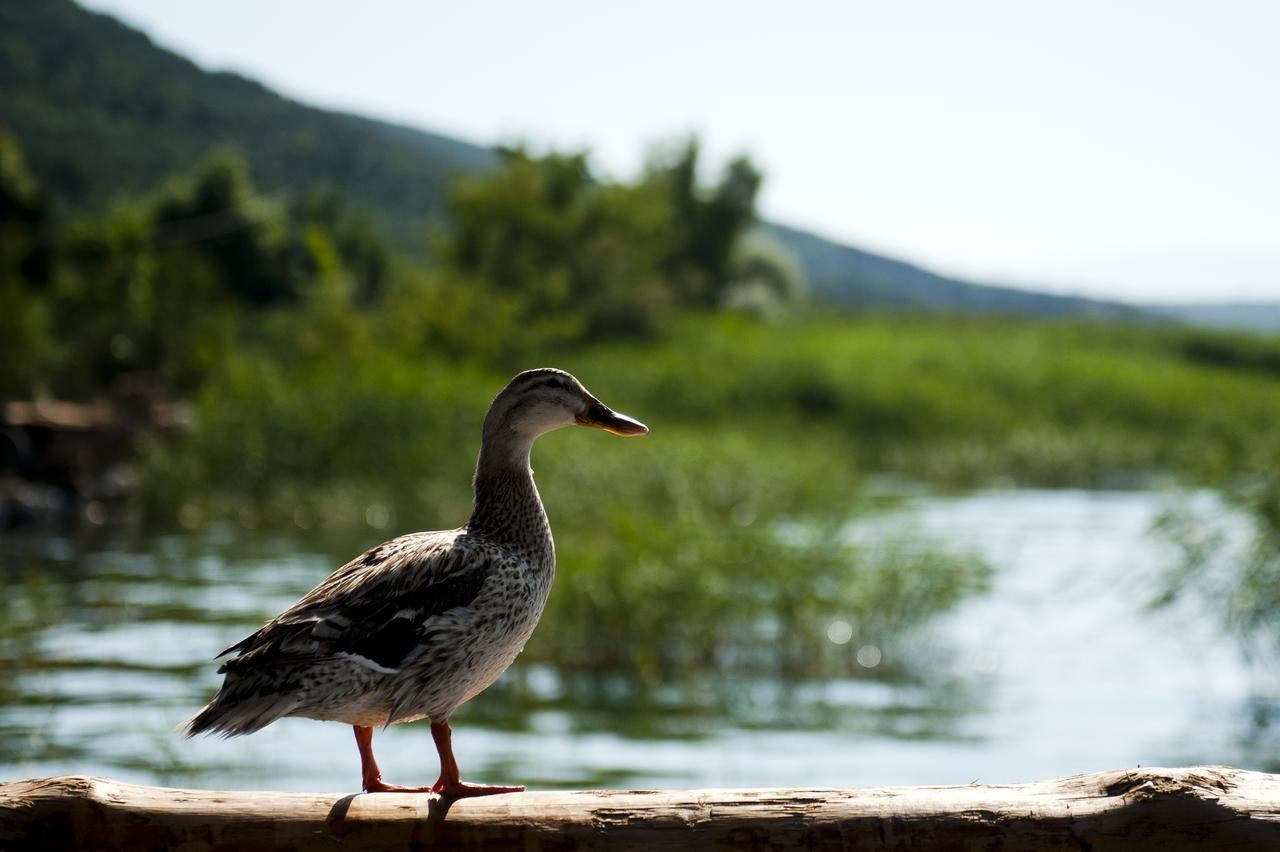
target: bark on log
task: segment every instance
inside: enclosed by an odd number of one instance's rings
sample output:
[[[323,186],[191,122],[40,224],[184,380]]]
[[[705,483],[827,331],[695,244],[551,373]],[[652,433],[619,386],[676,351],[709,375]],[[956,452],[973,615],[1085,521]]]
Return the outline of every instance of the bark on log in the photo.
[[[358,795],[204,791],[146,787],[87,777],[33,779],[0,784],[0,849],[8,851],[71,848],[115,850],[478,849],[568,850],[573,849],[934,849],[959,850],[1280,849],[1280,776],[1220,767],[1118,770],[1024,784],[886,788],[589,792],[536,792],[448,802],[427,794]]]

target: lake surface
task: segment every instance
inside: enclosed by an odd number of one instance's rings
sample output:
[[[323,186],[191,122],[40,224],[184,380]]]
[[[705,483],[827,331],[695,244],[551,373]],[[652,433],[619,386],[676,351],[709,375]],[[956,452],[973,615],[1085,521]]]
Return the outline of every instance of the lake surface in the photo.
[[[1154,576],[1177,555],[1151,528],[1170,498],[1153,492],[1017,491],[913,498],[883,514],[851,524],[846,535],[863,545],[904,538],[982,557],[996,569],[991,588],[911,637],[859,649],[866,676],[796,684],[754,679],[722,684],[710,673],[707,688],[730,696],[722,713],[697,712],[659,695],[643,709],[568,700],[557,672],[546,666],[519,666],[455,716],[455,747],[466,779],[556,787],[830,786],[1010,782],[1126,766],[1219,763],[1275,770],[1280,764],[1275,672],[1248,665],[1231,637],[1192,601],[1158,613],[1147,610]],[[6,590],[0,618],[0,778],[70,773],[107,775],[127,781],[213,787],[348,791],[358,787],[358,759],[349,727],[287,718],[252,736],[231,740],[181,740],[171,729],[204,702],[219,682],[211,657],[305,592],[346,556],[384,536],[342,539],[304,531],[282,535],[228,528],[126,542],[25,535],[0,538],[0,566]],[[375,733],[375,751],[391,783],[430,784],[438,768],[428,729],[421,723]],[[912,677],[879,678],[909,655]],[[837,642],[848,639],[842,624],[815,625]]]

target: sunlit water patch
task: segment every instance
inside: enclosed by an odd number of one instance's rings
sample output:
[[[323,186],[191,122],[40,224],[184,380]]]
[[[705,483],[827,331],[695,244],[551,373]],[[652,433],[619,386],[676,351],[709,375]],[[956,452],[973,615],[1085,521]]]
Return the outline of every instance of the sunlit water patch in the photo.
[[[1175,554],[1151,529],[1167,499],[1155,493],[1008,491],[956,497],[917,496],[889,513],[852,523],[845,533],[862,547],[940,547],[985,558],[996,570],[991,589],[911,636],[855,639],[855,626],[837,617],[812,628],[833,645],[851,643],[861,676],[791,682],[766,677],[702,672],[686,683],[640,695],[607,675],[563,672],[547,662],[519,666],[456,717],[456,747],[465,773],[477,780],[557,787],[852,785],[1011,781],[1134,765],[1222,761],[1262,769],[1280,765],[1280,744],[1270,730],[1277,702],[1214,619],[1188,606],[1150,613],[1153,578]],[[90,545],[59,538],[1,538],[6,595],[0,639],[0,777],[98,773],[136,782],[348,791],[358,784],[358,760],[348,727],[286,719],[253,736],[229,741],[179,739],[171,729],[205,701],[219,679],[209,658],[305,592],[343,557],[375,541],[221,530],[121,544]],[[435,755],[424,724],[377,732],[374,743],[388,780],[427,784],[436,777]]]
[[[935,641],[950,659],[953,675],[982,683],[983,707],[965,718],[961,729],[970,734],[955,765],[938,776],[913,772],[912,781],[960,781],[962,775],[1000,782],[1135,765],[1223,762],[1259,768],[1275,767],[1280,743],[1266,731],[1274,697],[1261,669],[1245,665],[1234,637],[1226,635],[1215,613],[1201,612],[1191,601],[1168,610],[1150,611],[1158,578],[1178,555],[1152,528],[1171,502],[1167,496],[1145,492],[1006,491],[948,499],[915,500],[912,510],[854,528],[853,535],[873,538],[908,527],[924,537],[974,548],[999,569],[990,594],[969,601],[936,623]],[[1224,511],[1209,494],[1191,497],[1189,510]]]

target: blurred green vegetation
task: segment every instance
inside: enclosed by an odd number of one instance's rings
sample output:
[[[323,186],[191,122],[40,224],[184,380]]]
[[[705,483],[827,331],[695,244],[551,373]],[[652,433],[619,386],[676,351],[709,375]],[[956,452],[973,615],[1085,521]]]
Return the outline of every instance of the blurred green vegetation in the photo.
[[[217,154],[189,175],[99,216],[57,217],[12,140],[0,135],[0,208],[4,215],[2,396],[89,399],[109,393],[121,377],[145,375],[191,408],[190,428],[144,446],[137,503],[152,523],[231,521],[247,526],[354,527],[390,532],[459,523],[467,516],[478,427],[491,397],[516,370],[550,364],[572,370],[609,403],[643,418],[654,431],[645,441],[621,443],[600,434],[557,434],[540,441],[534,461],[559,541],[561,581],[530,657],[660,681],[679,671],[778,668],[798,674],[835,663],[850,669],[858,645],[917,625],[985,585],[988,570],[973,560],[924,548],[862,552],[844,542],[839,531],[863,506],[862,475],[890,471],[935,484],[962,487],[998,482],[1101,487],[1147,482],[1154,474],[1189,482],[1235,483],[1274,442],[1280,406],[1280,341],[1152,324],[862,313],[835,314],[808,301],[795,263],[755,227],[754,202],[761,177],[746,160],[734,161],[709,185],[701,180],[697,144],[665,148],[633,182],[603,181],[590,173],[585,155],[504,151],[497,169],[453,185],[446,223],[431,233],[433,263],[412,262],[383,243],[376,227],[329,189],[291,201],[260,196],[235,153]],[[846,620],[856,640],[839,647],[811,627]]]
[[[1208,506],[1203,500],[1190,499],[1163,514],[1160,529],[1175,546],[1179,557],[1163,574],[1153,592],[1152,604],[1162,608],[1190,599],[1203,607],[1236,633],[1249,656],[1274,661],[1280,649],[1280,527],[1280,444],[1258,445],[1241,473],[1221,476],[1215,484],[1218,499]]]

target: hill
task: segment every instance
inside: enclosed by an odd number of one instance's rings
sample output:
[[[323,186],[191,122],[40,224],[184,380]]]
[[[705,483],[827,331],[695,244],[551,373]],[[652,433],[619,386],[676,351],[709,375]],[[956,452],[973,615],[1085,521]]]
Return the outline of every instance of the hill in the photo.
[[[288,195],[319,184],[336,185],[351,202],[365,209],[384,234],[406,249],[419,247],[423,225],[442,214],[446,184],[453,174],[487,168],[496,161],[492,149],[417,129],[306,106],[239,75],[206,71],[113,18],[82,9],[68,0],[0,0],[0,128],[10,130],[22,145],[38,178],[63,208],[100,208],[116,195],[148,191],[170,175],[189,173],[194,164],[219,147],[238,147],[252,166],[255,183],[270,195]],[[1112,302],[1060,296],[962,281],[778,224],[767,227],[799,260],[819,297],[840,305],[975,312],[1122,317],[1144,316],[1145,310]],[[1235,326],[1255,326],[1261,314],[1256,311],[1179,309],[1156,311],[1160,317]],[[1274,322],[1280,311],[1274,306],[1268,315]]]
[[[1153,312],[1190,324],[1204,327],[1249,330],[1259,332],[1271,332],[1280,331],[1280,304],[1259,302],[1231,302],[1207,304],[1162,305],[1152,307]]]
[[[415,239],[420,223],[440,213],[445,185],[451,173],[486,167],[494,159],[490,149],[435,134],[365,118],[303,106],[237,74],[207,72],[111,17],[85,10],[66,0],[0,0],[0,127],[7,127],[20,141],[38,177],[66,206],[101,206],[115,194],[148,191],[168,176],[187,172],[211,150],[228,145],[242,150],[252,166],[256,183],[267,192],[280,195],[322,182],[340,186],[347,198],[366,208],[398,240]]]
[[[828,301],[847,306],[872,306],[916,310],[1012,313],[1040,316],[1076,315],[1106,317],[1139,317],[1144,315],[1143,309],[1118,303],[971,283],[939,275],[911,264],[830,241],[810,233],[775,224],[770,226],[770,232],[801,260],[815,293]]]

